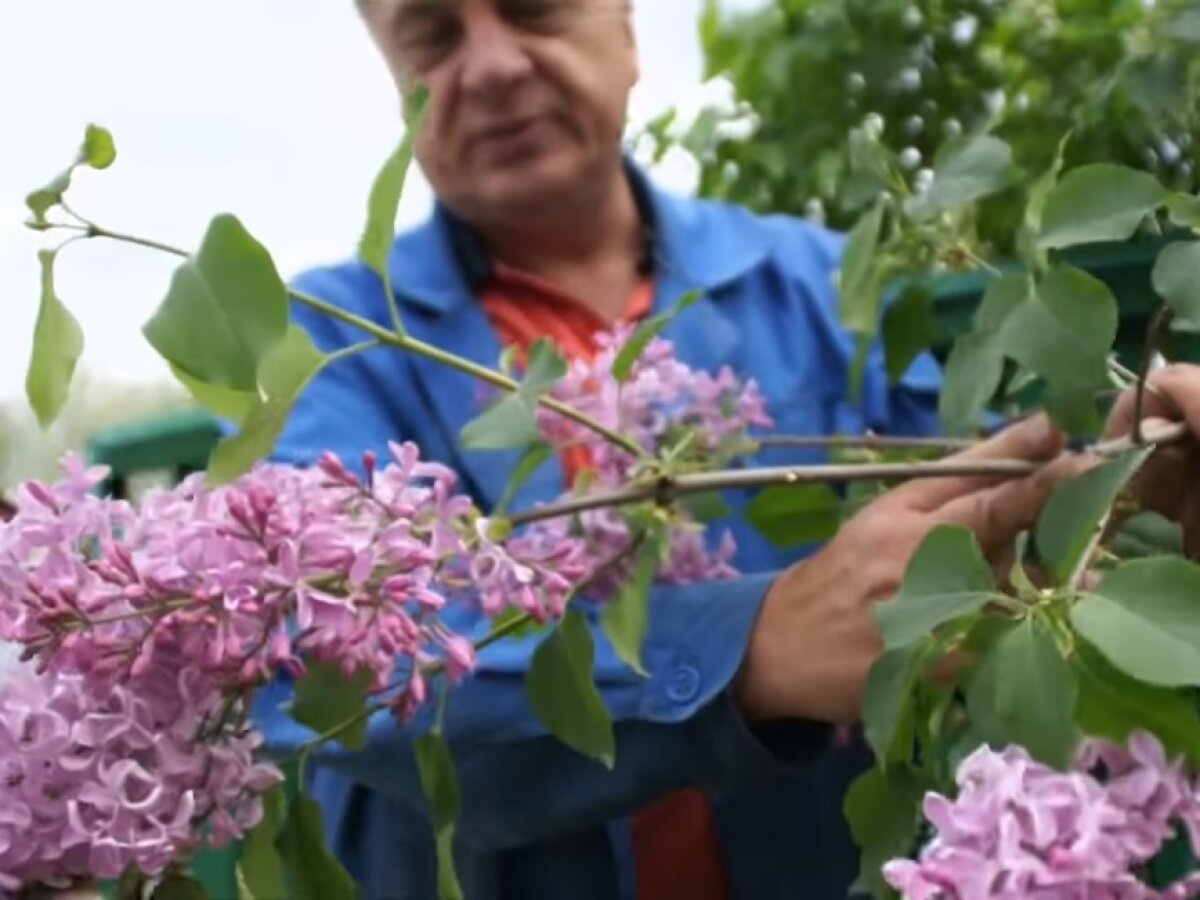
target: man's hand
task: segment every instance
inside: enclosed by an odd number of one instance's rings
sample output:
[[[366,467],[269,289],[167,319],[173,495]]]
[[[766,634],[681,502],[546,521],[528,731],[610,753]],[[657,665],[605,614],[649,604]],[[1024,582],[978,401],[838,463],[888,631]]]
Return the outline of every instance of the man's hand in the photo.
[[[1001,481],[985,477],[952,477],[912,481],[887,493],[857,513],[822,550],[782,574],[767,594],[734,692],[748,720],[803,718],[834,723],[851,723],[859,718],[864,685],[871,666],[882,651],[882,642],[871,606],[897,593],[911,556],[928,532],[939,525],[957,524],[974,532],[986,556],[995,564],[1006,564],[1018,533],[1031,527],[1056,484],[1081,472],[1089,463],[1085,458],[1062,455],[1065,440],[1044,415],[1037,415],[954,457],[959,460],[1016,459],[1047,462],[1034,475]]]
[[[1147,460],[1134,482],[1135,491],[1142,505],[1179,523],[1183,529],[1186,549],[1191,558],[1200,558],[1200,442],[1189,440],[1179,444],[1160,448]],[[1152,389],[1145,391],[1142,408],[1142,428],[1147,431],[1170,422],[1184,421],[1194,436],[1200,436],[1200,365],[1175,365],[1153,372],[1148,381]],[[1128,390],[1118,398],[1107,423],[1106,438],[1118,438],[1130,435],[1133,429],[1136,403],[1134,390]]]

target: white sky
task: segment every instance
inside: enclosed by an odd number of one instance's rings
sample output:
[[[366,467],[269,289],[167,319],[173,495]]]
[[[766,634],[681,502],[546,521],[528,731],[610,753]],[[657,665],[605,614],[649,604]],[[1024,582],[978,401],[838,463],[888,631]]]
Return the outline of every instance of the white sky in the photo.
[[[36,251],[47,239],[24,228],[24,196],[69,163],[87,123],[94,120],[115,132],[119,161],[103,173],[82,172],[70,196],[81,213],[109,227],[147,235],[187,248],[195,246],[212,214],[234,211],[272,252],[285,277],[300,268],[347,255],[357,238],[370,179],[398,135],[392,84],[346,0],[0,0],[0,349],[0,401],[21,397],[38,295]],[[87,339],[83,368],[128,379],[153,380],[170,377],[138,331],[161,297],[175,261],[151,252],[109,243],[80,242],[63,255],[59,268],[59,292],[81,322]],[[634,99],[634,118],[653,114],[696,93],[701,65],[696,34],[700,0],[639,0],[637,7],[643,78]],[[418,176],[411,180],[398,224],[417,222],[427,212],[428,190]],[[691,172],[676,168],[661,172],[665,184],[687,190]]]

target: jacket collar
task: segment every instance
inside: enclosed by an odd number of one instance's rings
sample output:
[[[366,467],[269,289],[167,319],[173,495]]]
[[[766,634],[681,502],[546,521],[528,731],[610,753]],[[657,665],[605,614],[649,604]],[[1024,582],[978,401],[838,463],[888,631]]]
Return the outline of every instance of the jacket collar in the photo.
[[[678,284],[707,293],[733,280],[761,261],[766,250],[762,242],[701,210],[695,200],[674,196],[657,187],[637,164],[626,156],[624,166],[648,232],[646,267]],[[485,248],[471,229],[455,217],[441,202],[435,202],[433,212],[424,224],[396,238],[390,258],[391,276],[400,300],[433,313],[449,313],[461,304],[474,302],[474,291],[490,273],[490,262]]]

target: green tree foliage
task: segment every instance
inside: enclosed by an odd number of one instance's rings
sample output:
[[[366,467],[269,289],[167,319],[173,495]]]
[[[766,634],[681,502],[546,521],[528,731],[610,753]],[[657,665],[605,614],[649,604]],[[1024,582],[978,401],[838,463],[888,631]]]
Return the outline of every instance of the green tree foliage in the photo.
[[[1065,155],[1066,169],[1099,160],[1148,170],[1170,188],[1194,193],[1200,179],[1200,8],[1191,0],[1057,0],[782,0],[734,13],[717,0],[708,0],[700,27],[706,77],[730,80],[740,109],[730,113],[707,108],[677,140],[700,161],[700,192],[766,210],[807,214],[847,231],[890,184],[857,157],[852,132],[867,124],[898,162],[899,176],[916,192],[929,180],[938,152],[949,139],[990,132],[1011,145],[1017,167],[1033,176],[1051,167],[1063,133],[1073,134]],[[1008,254],[1023,203],[1010,192],[989,199],[966,224],[986,253]],[[753,127],[750,141],[723,124],[748,117]],[[648,131],[661,142],[666,132],[662,121]]]

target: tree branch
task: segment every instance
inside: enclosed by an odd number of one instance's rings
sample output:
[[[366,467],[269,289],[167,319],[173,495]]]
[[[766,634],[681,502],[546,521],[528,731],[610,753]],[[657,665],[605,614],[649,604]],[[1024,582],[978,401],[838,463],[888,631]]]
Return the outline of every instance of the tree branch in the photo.
[[[437,347],[381,326],[371,320],[342,309],[322,299],[288,288],[289,295],[298,302],[332,318],[355,327],[373,337],[381,344],[428,358],[509,392],[517,392],[521,384],[504,374],[448,352]],[[648,460],[652,458],[650,453],[634,440],[604,425],[586,414],[559,400],[544,395],[536,399],[538,404],[591,431],[639,459]],[[146,238],[112,231],[93,224],[82,225],[55,223],[52,227],[81,232],[87,238],[102,238],[143,247],[186,259],[191,256],[186,250]]]
[[[769,435],[753,439],[753,443],[760,448],[819,449],[912,450],[934,450],[946,452],[955,452],[972,446],[975,442],[968,439],[934,438],[881,435],[869,433],[864,435],[817,435],[811,436]]]
[[[1002,478],[1016,478],[1031,474],[1048,464],[1015,459],[969,460],[950,457],[926,462],[860,464],[834,464],[788,467],[770,467],[691,474],[565,500],[512,515],[509,520],[514,527],[592,510],[649,501],[668,503],[685,496],[717,490],[775,485],[832,484],[866,480],[909,480],[921,478],[984,476]],[[1097,443],[1082,451],[1101,457],[1113,457],[1146,444],[1168,444],[1183,440],[1189,433],[1184,423],[1173,423],[1146,434],[1141,445],[1128,438]]]

